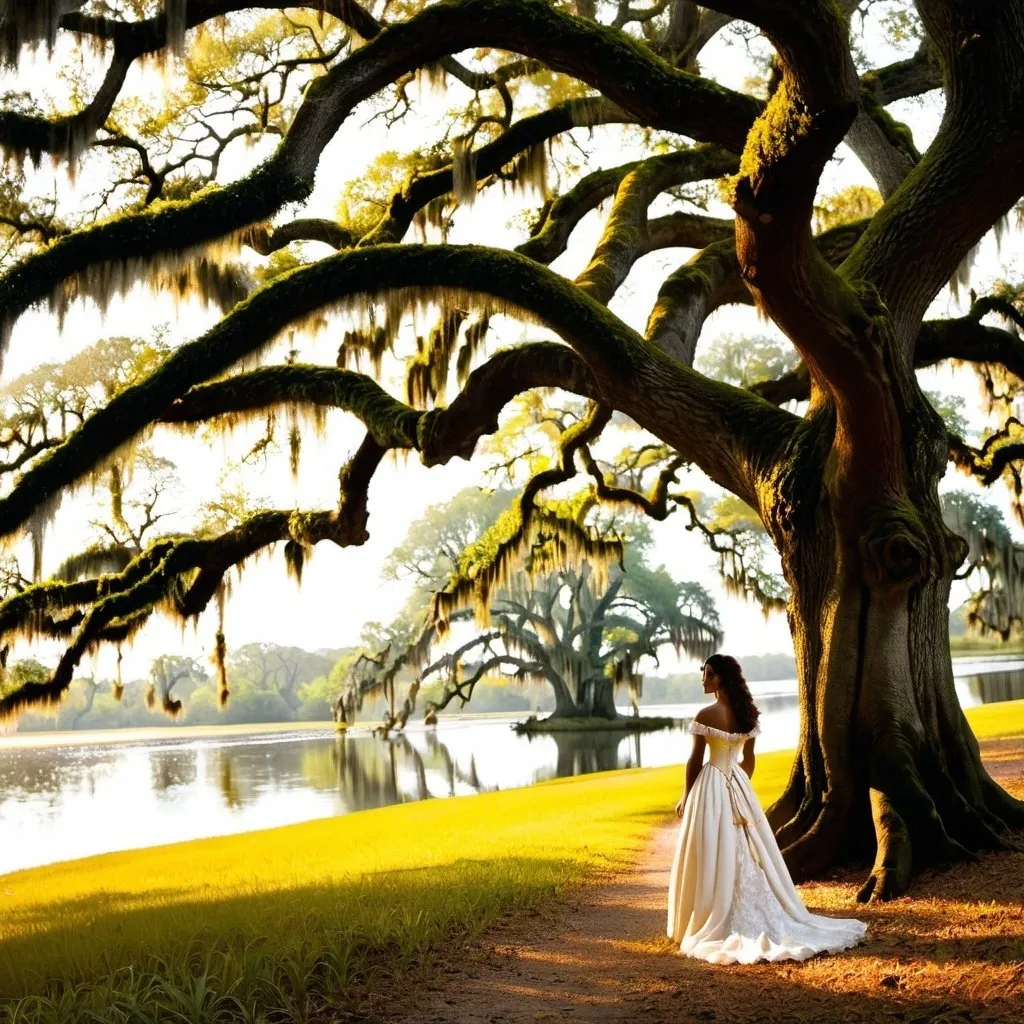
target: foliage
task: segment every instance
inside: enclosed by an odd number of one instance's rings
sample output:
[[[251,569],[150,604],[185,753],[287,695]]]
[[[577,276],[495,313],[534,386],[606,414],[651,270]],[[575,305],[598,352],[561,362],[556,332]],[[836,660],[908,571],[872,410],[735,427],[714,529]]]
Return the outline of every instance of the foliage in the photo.
[[[776,337],[726,334],[718,337],[711,346],[698,357],[695,365],[698,370],[710,377],[743,387],[747,387],[761,381],[777,379],[797,368],[799,358],[792,347]]]
[[[876,189],[859,185],[851,185],[837,194],[822,198],[814,207],[815,228],[820,232],[867,219],[873,216],[882,206],[882,197]]]
[[[928,400],[935,410],[942,418],[950,432],[961,437],[967,437],[969,430],[968,422],[963,415],[966,403],[962,395],[926,391],[925,394]]]
[[[118,696],[115,681],[80,677],[72,685],[67,699],[50,715],[28,713],[18,721],[19,731],[134,728],[169,724],[164,715],[169,712],[181,726],[329,720],[338,682],[331,673],[350,656],[341,651],[306,651],[296,647],[254,642],[230,653],[226,667],[233,698],[225,709],[219,706],[216,684],[204,662],[186,655],[162,654],[153,660],[149,679],[126,679]],[[9,685],[20,685],[23,681],[46,679],[49,668],[29,659],[13,663],[8,672]]]

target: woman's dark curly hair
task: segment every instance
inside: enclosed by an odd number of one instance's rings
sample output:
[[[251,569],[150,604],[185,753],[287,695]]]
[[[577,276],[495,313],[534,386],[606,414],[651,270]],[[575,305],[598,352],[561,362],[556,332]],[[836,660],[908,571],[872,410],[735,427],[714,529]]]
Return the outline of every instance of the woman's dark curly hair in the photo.
[[[733,657],[721,654],[714,654],[706,660],[705,665],[715,673],[736,719],[736,732],[749,733],[756,727],[760,713],[754,702],[739,664]]]

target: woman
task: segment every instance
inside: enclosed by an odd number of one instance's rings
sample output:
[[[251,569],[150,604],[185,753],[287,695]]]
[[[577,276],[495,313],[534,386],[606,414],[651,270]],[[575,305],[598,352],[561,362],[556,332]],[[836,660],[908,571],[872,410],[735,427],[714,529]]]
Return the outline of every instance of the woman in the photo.
[[[722,964],[807,958],[821,952],[836,952],[861,942],[868,932],[864,923],[853,919],[837,920],[809,913],[793,884],[774,837],[749,780],[754,770],[754,746],[759,714],[738,664],[734,658],[716,653],[704,663],[704,692],[716,694],[716,702],[700,711],[689,729],[694,735],[693,752],[687,765],[685,793],[675,808],[682,820],[670,880],[668,900],[668,934],[688,956]],[[703,764],[706,744],[711,749],[707,765]]]

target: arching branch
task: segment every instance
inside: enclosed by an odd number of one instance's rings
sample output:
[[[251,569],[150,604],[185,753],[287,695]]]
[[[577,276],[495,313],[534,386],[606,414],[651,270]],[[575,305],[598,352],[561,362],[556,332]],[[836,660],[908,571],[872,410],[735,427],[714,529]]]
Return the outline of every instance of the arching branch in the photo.
[[[574,128],[609,123],[630,123],[635,119],[615,104],[599,98],[584,98],[571,100],[515,122],[498,137],[463,157],[463,162],[472,181],[479,181],[497,173],[520,154]],[[431,201],[453,191],[455,183],[455,167],[449,166],[416,178],[400,193],[393,196],[387,214],[361,242],[365,245],[401,241],[417,213]]]
[[[286,202],[304,199],[311,189],[321,153],[356,105],[409,71],[470,46],[498,46],[542,59],[550,68],[579,77],[645,123],[738,150],[759,107],[757,101],[671,67],[640,44],[616,31],[566,15],[542,0],[446,0],[383,32],[311,84],[276,155],[245,179],[189,200],[72,232],[41,253],[28,257],[0,279],[0,350],[18,316],[38,300],[51,295],[68,278],[108,262],[133,279],[138,269],[131,261],[155,261],[160,253],[180,253],[213,239],[229,237],[266,218]]]
[[[196,423],[219,416],[263,410],[278,404],[309,405],[341,409],[357,415],[378,444],[387,449],[419,449],[426,465],[444,464],[454,457],[469,458],[481,436],[497,429],[499,413],[516,395],[535,387],[558,387],[580,395],[594,397],[599,392],[583,360],[567,346],[552,343],[535,343],[498,353],[470,374],[466,385],[448,408],[424,412],[396,400],[371,378],[342,368],[299,365],[270,366],[191,389],[158,418],[165,423]]]
[[[735,165],[734,159],[709,146],[693,150],[685,150],[643,161],[624,175],[616,190],[615,198],[602,236],[588,265],[575,281],[577,287],[600,302],[608,303],[628,274],[637,258],[643,254],[648,235],[647,209],[659,192],[681,182],[719,175]]]
[[[649,341],[684,365],[692,366],[697,344],[704,324],[713,311],[726,304],[752,302],[752,297],[743,279],[736,252],[735,241],[731,236],[710,243],[664,281],[647,322],[645,334]],[[848,255],[868,224],[866,220],[831,228],[814,239],[819,253],[830,266],[838,266]],[[788,396],[772,403],[789,400]]]
[[[103,81],[95,96],[81,111],[71,115],[49,118],[24,114],[11,110],[0,111],[0,147],[8,152],[16,152],[28,155],[34,163],[38,164],[43,153],[53,153],[74,162],[93,139],[96,132],[106,120],[122,88],[134,57],[131,53],[115,47],[113,56]]]
[[[0,535],[15,531],[58,490],[74,483],[127,439],[142,430],[189,389],[220,374],[270,340],[291,323],[328,306],[391,292],[403,303],[455,294],[488,297],[552,329],[584,358],[602,401],[613,385],[619,409],[653,430],[724,485],[748,495],[753,485],[749,475],[751,449],[778,441],[777,431],[792,431],[795,419],[741,390],[708,379],[674,363],[604,308],[553,272],[516,254],[474,246],[381,246],[340,253],[276,279],[252,296],[199,339],[181,347],[144,382],[125,390],[25,473],[10,494],[0,500]],[[648,387],[656,387],[661,396],[657,402],[647,401]]]
[[[0,696],[0,721],[28,707],[54,705],[63,697],[83,656],[98,643],[123,641],[136,633],[157,610],[167,611],[183,620],[196,618],[217,594],[229,569],[281,540],[304,549],[327,539],[340,546],[359,545],[366,541],[368,486],[385,450],[368,435],[340,474],[340,500],[338,509],[308,512],[268,510],[255,513],[236,527],[215,537],[168,538],[157,541],[136,556],[120,571],[98,578],[67,583],[55,581],[34,584],[0,604],[0,640],[7,643],[18,634],[32,637],[39,634],[70,641],[51,677],[43,682],[29,682]]]
[[[1010,305],[986,296],[974,302],[967,315],[957,318],[927,321],[921,325],[914,351],[914,368],[921,369],[949,360],[968,363],[997,365],[1024,381],[1024,341],[1016,332],[981,323],[981,319],[987,313],[997,310],[1017,319],[1021,315]],[[775,405],[792,400],[805,401],[810,397],[810,379],[805,365],[801,364],[797,369],[776,379],[755,383],[750,389]]]
[[[908,355],[916,341],[919,324],[930,302],[951,277],[965,256],[1024,193],[1024,135],[1018,130],[1024,108],[1024,69],[1017,57],[1024,47],[1024,13],[1019,4],[971,4],[941,0],[922,0],[918,7],[942,65],[948,100],[940,130],[928,151],[876,217],[844,267],[844,274],[872,282],[894,318],[900,341]],[[922,251],[934,255],[926,261],[915,257]]]

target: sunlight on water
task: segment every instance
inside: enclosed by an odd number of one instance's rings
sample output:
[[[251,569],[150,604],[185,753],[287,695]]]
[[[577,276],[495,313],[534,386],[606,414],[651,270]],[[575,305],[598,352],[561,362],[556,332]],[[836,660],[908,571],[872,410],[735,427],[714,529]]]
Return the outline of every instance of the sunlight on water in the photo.
[[[0,874],[31,866],[105,852],[271,827],[418,799],[450,797],[527,785],[547,779],[613,769],[681,764],[689,754],[690,738],[682,728],[644,734],[600,733],[519,737],[510,729],[510,720],[443,720],[434,731],[411,725],[406,733],[385,741],[363,732],[347,736],[316,730],[225,736],[159,734],[159,739],[145,738],[144,731],[95,737],[88,744],[58,745],[44,733],[35,745],[26,745],[27,736],[0,742]],[[1024,697],[1024,659],[958,661],[957,691],[963,706]],[[750,684],[762,714],[760,751],[794,747],[799,733],[794,680]],[[644,713],[690,719],[701,704],[645,707]]]

